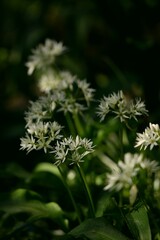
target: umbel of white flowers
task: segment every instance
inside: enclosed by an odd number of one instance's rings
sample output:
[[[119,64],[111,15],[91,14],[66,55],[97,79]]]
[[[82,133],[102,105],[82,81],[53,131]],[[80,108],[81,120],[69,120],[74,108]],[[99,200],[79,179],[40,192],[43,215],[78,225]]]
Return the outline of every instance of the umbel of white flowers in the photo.
[[[124,156],[124,160],[119,160],[117,164],[114,164],[116,163],[110,161],[110,165],[108,166],[110,169],[110,173],[106,173],[106,185],[103,190],[116,191],[127,190],[129,193],[129,199],[131,204],[133,204],[137,198],[138,188],[139,179],[143,177],[145,172],[146,176],[147,176],[144,180],[152,179],[153,180],[154,179],[153,183],[157,181],[156,176],[155,174],[160,170],[159,166],[157,161],[153,160],[152,161],[146,158],[141,154],[136,153],[134,154],[130,153],[126,153]],[[146,180],[146,188],[148,184]]]
[[[66,49],[62,42],[58,42],[48,39],[46,39],[44,45],[43,44],[39,44],[39,46],[32,50],[32,55],[30,55],[29,60],[26,64],[26,65],[28,69],[28,74],[31,75],[32,75],[35,70],[38,69],[43,69],[49,66],[55,62],[56,57],[62,54],[63,54]]]
[[[55,163],[57,166],[63,163],[67,160],[70,164],[79,164],[79,163],[84,161],[84,157],[90,153],[92,153],[94,150],[93,142],[90,140],[86,138],[82,138],[77,135],[75,139],[71,136],[60,141],[57,141],[57,143],[52,153],[55,153],[55,157],[56,161]]]
[[[85,80],[81,80],[67,71],[62,71],[58,70],[57,65],[55,69],[56,58],[64,53],[67,48],[62,43],[47,39],[44,44],[40,44],[37,48],[32,50],[32,53],[26,65],[28,69],[29,76],[38,70],[38,85],[40,90],[43,94],[43,96],[39,97],[37,101],[31,101],[27,111],[25,112],[26,128],[26,135],[20,139],[21,141],[20,145],[22,150],[27,150],[27,153],[33,150],[38,150],[43,149],[45,153],[51,152],[55,154],[56,164],[58,165],[70,157],[72,162],[81,162],[86,155],[93,151],[93,146],[91,141],[85,138],[82,138],[77,135],[74,140],[72,136],[63,139],[62,133],[60,133],[63,127],[56,121],[52,122],[53,114],[60,112],[75,114],[81,113],[86,110],[93,99],[93,95],[94,89],[90,88],[90,84]]]
[[[147,127],[143,133],[137,133],[137,135],[135,147],[140,147],[140,149],[144,148],[144,150],[148,147],[149,147],[151,151],[152,150],[154,146],[158,146],[160,143],[160,129],[158,124],[155,124],[149,123],[149,127]]]
[[[147,112],[144,102],[139,98],[135,99],[136,100],[131,100],[127,99],[122,91],[119,91],[117,94],[115,93],[110,94],[108,97],[104,96],[100,101],[100,102],[97,113],[99,116],[102,122],[109,113],[115,116],[115,118],[118,118],[121,122],[125,122],[130,119],[134,118],[137,122],[137,117],[144,114],[145,115],[147,115],[148,110]]]

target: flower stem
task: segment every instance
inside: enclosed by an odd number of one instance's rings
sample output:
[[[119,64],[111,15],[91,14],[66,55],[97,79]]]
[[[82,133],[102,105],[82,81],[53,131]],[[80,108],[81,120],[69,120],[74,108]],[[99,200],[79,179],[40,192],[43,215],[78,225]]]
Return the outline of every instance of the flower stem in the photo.
[[[93,202],[89,188],[84,175],[83,171],[78,163],[77,165],[76,163],[77,170],[81,179],[81,180],[83,184],[84,189],[85,191],[89,206],[90,212],[90,216],[94,218],[95,218],[95,212]]]
[[[76,136],[76,132],[73,122],[69,113],[65,113],[67,114],[65,115],[68,126],[70,131],[73,136]]]
[[[58,169],[61,175],[63,183],[68,193],[74,208],[77,214],[77,217],[80,224],[82,222],[79,211],[73,196],[71,191],[67,183],[65,178],[64,177],[62,169],[61,170],[60,166],[58,166]]]
[[[120,147],[120,157],[122,161],[124,157],[123,148],[123,127],[121,123],[119,129],[119,133]]]
[[[78,134],[82,137],[84,136],[84,130],[80,122],[79,118],[77,114],[73,114],[73,117],[75,125],[77,129]]]

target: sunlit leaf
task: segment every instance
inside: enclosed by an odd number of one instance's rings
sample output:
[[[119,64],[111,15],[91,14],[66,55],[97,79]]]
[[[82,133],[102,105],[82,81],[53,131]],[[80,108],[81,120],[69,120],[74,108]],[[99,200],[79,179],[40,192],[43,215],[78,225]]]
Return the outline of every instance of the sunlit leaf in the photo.
[[[46,171],[44,172],[49,172],[57,176],[58,177],[60,177],[60,174],[57,167],[53,164],[44,162],[38,164],[37,165],[34,170],[34,172],[39,172],[44,171],[42,172]]]

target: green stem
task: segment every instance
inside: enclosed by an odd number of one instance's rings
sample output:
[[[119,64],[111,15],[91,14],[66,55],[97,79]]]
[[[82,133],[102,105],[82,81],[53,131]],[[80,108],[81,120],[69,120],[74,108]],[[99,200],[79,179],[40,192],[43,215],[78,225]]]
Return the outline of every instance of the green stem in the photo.
[[[80,122],[79,118],[77,114],[73,114],[73,117],[75,125],[77,129],[78,134],[82,137],[84,136],[84,130]]]
[[[64,177],[63,172],[60,167],[59,165],[58,168],[58,169],[61,175],[63,183],[68,193],[74,208],[77,214],[77,217],[80,224],[82,221],[80,217],[80,214],[78,208],[74,199],[71,191],[67,183],[65,178]]]
[[[76,163],[77,170],[79,174],[84,187],[84,188],[88,202],[90,211],[90,216],[94,218],[95,218],[95,212],[93,202],[89,188],[84,175],[83,171],[78,163],[77,165]]]
[[[70,131],[73,136],[76,136],[76,133],[75,128],[70,115],[69,114],[68,112],[66,115],[65,115],[68,126]]]
[[[122,123],[120,123],[119,132],[120,148],[120,157],[122,161],[124,157],[123,146],[123,128]]]

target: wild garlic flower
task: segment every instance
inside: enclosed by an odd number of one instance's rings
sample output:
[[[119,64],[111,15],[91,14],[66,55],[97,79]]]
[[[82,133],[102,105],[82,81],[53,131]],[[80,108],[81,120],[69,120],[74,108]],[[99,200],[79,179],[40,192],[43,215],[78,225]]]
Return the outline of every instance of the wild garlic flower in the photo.
[[[84,97],[85,101],[86,100],[88,106],[91,100],[92,102],[93,97],[93,93],[96,91],[94,89],[90,88],[90,84],[89,83],[88,84],[86,80],[79,80],[78,78],[77,82],[78,88],[82,90]]]
[[[60,133],[62,126],[61,126],[56,122],[47,122],[45,123],[41,121],[37,123],[33,123],[28,126],[26,130],[26,136],[20,139],[21,141],[21,145],[20,143],[21,148],[19,149],[24,150],[26,149],[28,153],[33,150],[38,150],[43,149],[46,154],[49,149],[52,149],[53,145],[53,142],[61,139],[62,137],[62,135]]]
[[[38,82],[38,86],[41,92],[46,93],[52,93],[56,91],[63,91],[67,89],[73,90],[73,86],[77,80],[76,76],[72,75],[69,71],[62,71],[58,72],[50,69],[49,70],[44,73],[46,74],[42,74],[42,75]]]
[[[160,129],[158,124],[155,124],[149,123],[149,127],[147,127],[143,133],[137,133],[137,135],[135,147],[140,147],[140,149],[144,148],[144,150],[148,147],[149,147],[151,151],[155,145],[156,146],[160,144]]]
[[[119,191],[123,189],[131,189],[134,184],[139,181],[138,180],[139,176],[142,172],[142,170],[146,170],[149,176],[157,172],[159,168],[158,163],[154,160],[144,159],[143,155],[135,153],[136,154],[126,153],[124,156],[124,161],[119,160],[117,166],[117,168],[111,169],[111,171],[107,176],[107,184],[104,188],[104,190],[117,191]]]
[[[48,71],[46,75],[42,76],[42,77],[39,82],[39,87],[41,91],[52,96],[52,99],[54,99],[58,109],[58,111],[62,111],[66,114],[67,112],[74,113],[81,113],[88,107],[90,103],[93,99],[93,93],[95,90],[91,88],[89,82],[88,84],[86,80],[81,80],[77,78],[77,76],[71,74],[70,72],[66,71],[54,72],[56,71]],[[62,96],[59,98],[58,94]]]
[[[103,99],[100,100],[100,103],[98,107],[98,111],[97,113],[100,118],[101,122],[102,121],[105,119],[106,115],[110,113],[115,115],[115,118],[119,118],[121,122],[125,122],[128,119],[134,118],[137,122],[137,116],[144,115],[142,114],[146,115],[148,111],[146,110],[144,102],[139,99],[135,99],[135,101],[131,100],[130,100],[126,97],[125,96],[122,91],[119,91],[117,94],[115,93],[109,95],[108,97],[104,96]]]
[[[83,160],[85,156],[93,152],[94,151],[93,147],[94,148],[92,141],[86,138],[82,138],[77,135],[75,139],[71,136],[60,141],[57,141],[57,143],[54,149],[51,153],[54,153],[55,155],[55,165],[59,165],[67,161],[70,163],[68,164],[80,164],[78,163],[85,161]]]
[[[50,39],[46,39],[44,44],[45,45],[41,44],[39,46],[32,50],[32,55],[30,55],[28,62],[27,61],[26,65],[28,69],[28,74],[31,75],[36,70],[44,69],[54,63],[57,56],[61,55],[66,49],[62,42],[57,42]]]
[[[47,95],[39,98],[38,100],[34,101],[30,101],[30,104],[27,111],[25,113],[25,120],[27,124],[26,125],[27,127],[31,125],[30,124],[37,122],[49,120],[51,119],[54,109],[55,111],[56,106],[55,97],[54,99],[51,95]]]
[[[58,111],[60,112],[64,112],[65,115],[68,112],[75,114],[82,113],[85,109],[86,111],[86,107],[82,104],[77,102],[76,99],[75,99],[71,97],[66,96],[66,99],[63,101],[59,102],[59,107]]]
[[[59,74],[58,76],[56,72],[51,69],[47,69],[49,70],[46,70],[44,74],[42,74],[38,81],[38,87],[42,93],[44,93],[48,94],[53,90],[57,89],[60,83],[60,81]]]

